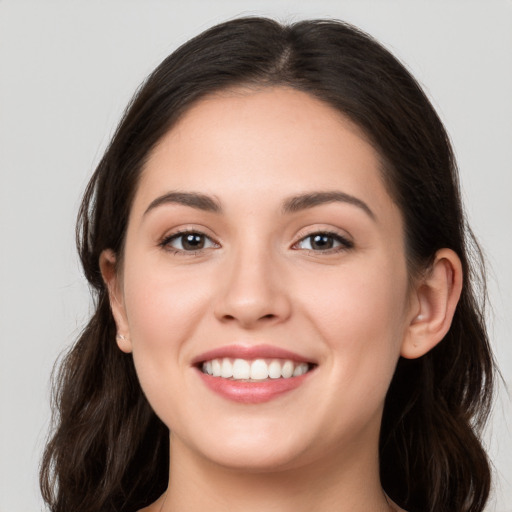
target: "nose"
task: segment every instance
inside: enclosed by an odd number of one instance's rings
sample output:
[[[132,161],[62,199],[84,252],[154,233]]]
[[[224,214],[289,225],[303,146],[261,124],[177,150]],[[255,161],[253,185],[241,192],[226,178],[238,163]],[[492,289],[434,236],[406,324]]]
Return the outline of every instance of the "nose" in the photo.
[[[269,253],[261,250],[256,251],[244,250],[239,252],[226,262],[227,272],[220,277],[224,282],[215,304],[214,312],[218,320],[224,323],[236,324],[245,329],[256,329],[260,327],[279,323],[288,319],[291,313],[291,305],[283,271]]]

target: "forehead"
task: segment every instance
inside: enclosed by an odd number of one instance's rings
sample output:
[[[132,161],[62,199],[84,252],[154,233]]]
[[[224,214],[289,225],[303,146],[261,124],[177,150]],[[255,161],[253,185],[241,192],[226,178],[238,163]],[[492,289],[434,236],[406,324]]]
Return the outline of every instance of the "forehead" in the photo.
[[[240,89],[227,91],[206,97],[194,105],[161,140],[154,149],[144,168],[135,202],[148,204],[157,195],[172,190],[191,190],[213,195],[222,201],[230,199],[247,201],[252,198],[280,201],[281,197],[317,190],[337,189],[373,203],[376,209],[389,207],[391,199],[387,193],[381,176],[379,155],[356,125],[326,103],[304,92],[285,87],[270,87],[257,90]]]

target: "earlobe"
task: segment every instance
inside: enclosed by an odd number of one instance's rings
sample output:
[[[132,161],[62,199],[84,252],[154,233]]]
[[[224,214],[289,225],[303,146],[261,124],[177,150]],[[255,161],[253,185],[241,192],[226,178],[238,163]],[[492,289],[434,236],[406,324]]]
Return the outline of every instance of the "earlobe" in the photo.
[[[117,329],[116,341],[121,351],[128,353],[132,352],[132,347],[129,335],[128,323],[127,320],[119,275],[116,264],[116,254],[111,249],[107,249],[101,252],[99,264],[102,276],[108,291],[110,305]]]
[[[126,353],[131,353],[132,351],[132,347],[130,339],[125,336],[126,335],[120,334],[118,333],[116,336],[116,340],[117,344],[121,351],[125,352]]]
[[[415,291],[416,298],[415,302],[415,310],[411,312],[411,318],[402,344],[401,353],[402,357],[412,359],[421,357],[433,348],[444,338],[450,327],[461,292],[463,279],[461,262],[457,254],[450,249],[441,249],[436,254],[435,259],[428,273],[417,283]]]

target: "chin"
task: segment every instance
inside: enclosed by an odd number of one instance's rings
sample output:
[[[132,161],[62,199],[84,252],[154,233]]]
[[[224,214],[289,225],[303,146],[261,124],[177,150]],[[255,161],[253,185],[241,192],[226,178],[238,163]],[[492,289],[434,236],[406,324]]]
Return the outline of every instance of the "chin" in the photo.
[[[197,442],[193,448],[196,453],[215,464],[225,468],[243,472],[265,472],[282,470],[300,465],[300,461],[306,449],[306,443],[300,441],[300,436],[290,436],[290,431],[275,432],[271,435],[266,435],[262,431],[240,432],[234,432],[231,428],[229,433],[225,431],[216,436],[211,430],[208,436],[204,436]]]
[[[206,454],[211,462],[226,469],[244,473],[268,473],[287,470],[301,465],[299,461],[300,457],[295,453],[287,452],[281,449],[277,450],[271,448],[266,450],[259,449],[249,450],[246,447],[239,451],[229,451],[222,453],[214,453]]]

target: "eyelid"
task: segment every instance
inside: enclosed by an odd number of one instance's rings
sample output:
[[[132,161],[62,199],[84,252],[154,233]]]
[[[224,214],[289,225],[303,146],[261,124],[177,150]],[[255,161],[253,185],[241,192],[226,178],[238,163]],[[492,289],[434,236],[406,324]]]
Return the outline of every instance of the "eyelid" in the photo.
[[[167,233],[159,239],[158,244],[162,249],[175,253],[175,254],[192,255],[214,248],[219,248],[221,245],[214,236],[206,233],[207,229],[203,227],[188,226],[177,228]],[[323,228],[319,227],[305,229],[298,233],[296,240],[291,247],[292,249],[310,252],[310,253],[323,254],[336,253],[354,248],[354,242],[346,235],[332,228]],[[170,242],[188,234],[196,234],[204,237],[210,242],[209,246],[200,248],[196,250],[187,250],[170,246]],[[331,237],[338,242],[338,246],[325,249],[306,249],[298,247],[299,244],[308,238],[316,236],[314,235],[322,235]]]
[[[167,233],[159,240],[158,244],[162,249],[175,253],[173,254],[193,255],[206,250],[221,246],[214,237],[206,233],[204,228],[197,228],[190,226],[191,227],[179,228],[174,230],[169,233]],[[187,250],[171,247],[170,242],[188,234],[194,234],[201,235],[211,242],[211,245],[207,247],[203,247],[196,250]]]
[[[298,234],[296,242],[293,242],[292,249],[306,251],[318,254],[334,253],[352,249],[354,246],[354,242],[347,236],[331,228],[329,229],[316,228],[308,231],[303,231]],[[316,235],[325,235],[333,238],[341,244],[339,246],[330,248],[323,250],[305,249],[297,248],[298,244],[310,237],[314,237]]]

